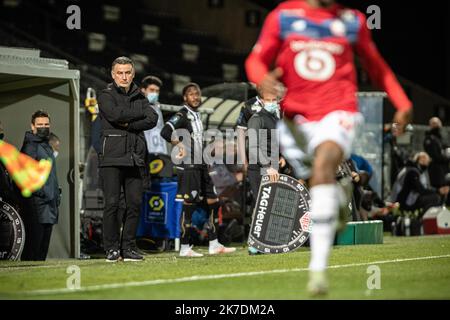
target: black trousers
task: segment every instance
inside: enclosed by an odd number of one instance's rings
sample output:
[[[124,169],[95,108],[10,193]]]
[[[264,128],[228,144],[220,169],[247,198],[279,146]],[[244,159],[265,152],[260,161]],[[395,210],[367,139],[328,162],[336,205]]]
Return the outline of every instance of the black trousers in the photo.
[[[143,181],[139,167],[104,167],[100,168],[100,173],[102,181],[105,204],[103,216],[103,242],[105,250],[132,249],[136,247],[135,240],[141,207],[143,188]],[[119,217],[121,189],[123,190],[125,201],[125,208],[123,220],[122,236],[120,233],[120,226]]]
[[[25,222],[25,243],[21,258],[22,261],[45,261],[47,256],[52,232],[53,224],[44,224],[38,223],[36,218],[29,217]]]
[[[254,208],[256,204],[257,199],[262,177],[261,172],[261,168],[259,167],[257,168],[249,168],[247,172],[248,177],[253,196],[252,204],[252,208]]]
[[[430,208],[432,207],[439,206],[442,204],[441,196],[437,193],[429,193],[420,196],[415,205],[418,208],[422,208],[424,213]]]

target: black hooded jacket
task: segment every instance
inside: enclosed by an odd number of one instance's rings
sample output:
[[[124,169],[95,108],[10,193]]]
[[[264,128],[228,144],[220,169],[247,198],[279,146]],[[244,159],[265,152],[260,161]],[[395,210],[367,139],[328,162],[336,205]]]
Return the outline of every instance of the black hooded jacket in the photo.
[[[404,169],[405,170],[405,174],[402,188],[396,200],[400,203],[400,208],[405,210],[416,209],[415,204],[418,203],[419,197],[424,195],[431,194],[437,194],[437,190],[431,187],[429,187],[423,184],[420,177],[423,172],[415,162],[408,160]]]
[[[99,167],[118,166],[135,166],[144,167],[146,161],[147,149],[145,137],[143,131],[151,129],[157,124],[158,116],[148,101],[140,91],[138,86],[133,82],[127,94],[124,89],[119,87],[113,82],[105,89],[101,93],[98,99],[101,125],[101,149],[99,155]]]
[[[44,159],[50,159],[52,162],[52,167],[48,178],[44,186],[39,190],[33,193],[31,199],[27,200],[24,206],[24,209],[37,215],[38,222],[42,224],[56,224],[58,221],[58,217],[59,213],[58,209],[60,202],[60,193],[56,170],[55,160],[52,147],[48,144],[48,139],[34,135],[31,131],[27,131],[26,133],[21,151],[37,161]]]

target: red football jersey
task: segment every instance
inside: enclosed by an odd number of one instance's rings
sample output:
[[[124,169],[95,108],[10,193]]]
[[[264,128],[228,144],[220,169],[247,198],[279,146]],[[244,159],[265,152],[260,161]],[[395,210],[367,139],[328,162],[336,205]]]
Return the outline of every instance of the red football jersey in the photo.
[[[354,51],[359,56],[372,81],[387,93],[393,104],[398,110],[408,110],[413,106],[401,87],[392,71],[380,55],[373,41],[364,16],[361,12],[335,4],[328,8],[314,8],[305,1],[291,0],[282,3],[267,16],[258,40],[246,62],[246,72],[250,81],[259,84],[273,66],[282,68],[283,74],[281,81],[285,84],[287,91],[281,106],[284,112],[289,116],[300,114],[310,121],[318,120],[334,110],[357,111],[357,79],[354,61]]]

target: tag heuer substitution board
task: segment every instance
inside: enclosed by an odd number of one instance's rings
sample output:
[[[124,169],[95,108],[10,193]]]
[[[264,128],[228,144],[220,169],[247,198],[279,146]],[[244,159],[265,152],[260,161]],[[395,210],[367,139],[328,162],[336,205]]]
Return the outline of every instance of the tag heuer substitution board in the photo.
[[[306,187],[295,179],[285,175],[279,175],[278,182],[271,182],[268,176],[263,176],[253,214],[252,224],[250,230],[248,242],[249,246],[254,248],[263,253],[285,253],[296,249],[302,246],[308,238],[311,230],[310,212],[310,195]]]

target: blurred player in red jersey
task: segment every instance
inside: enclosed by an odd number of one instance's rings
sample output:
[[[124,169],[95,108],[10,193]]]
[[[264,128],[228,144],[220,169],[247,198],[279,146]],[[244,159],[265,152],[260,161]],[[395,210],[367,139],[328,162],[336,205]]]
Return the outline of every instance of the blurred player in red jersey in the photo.
[[[357,97],[357,79],[354,61],[354,52],[360,57],[363,65],[374,83],[381,89],[386,91],[396,110],[394,120],[400,133],[411,117],[412,105],[389,67],[380,55],[372,39],[364,14],[356,10],[346,8],[338,4],[333,0],[291,0],[282,3],[267,16],[258,40],[246,62],[247,75],[250,81],[275,94],[285,93],[281,107],[287,120],[279,124],[282,151],[286,158],[297,170],[297,174],[303,178],[309,178],[311,198],[311,216],[314,223],[310,239],[311,254],[308,290],[312,295],[327,294],[328,284],[325,270],[338,223],[338,214],[343,212],[348,203],[346,199],[351,189],[336,183],[335,174],[337,167],[344,159],[349,158],[357,128],[363,123],[362,115],[358,112]],[[302,169],[299,159],[306,155],[314,157],[310,174]],[[304,138],[305,144],[301,145],[297,134]],[[291,134],[293,125],[296,133]]]

